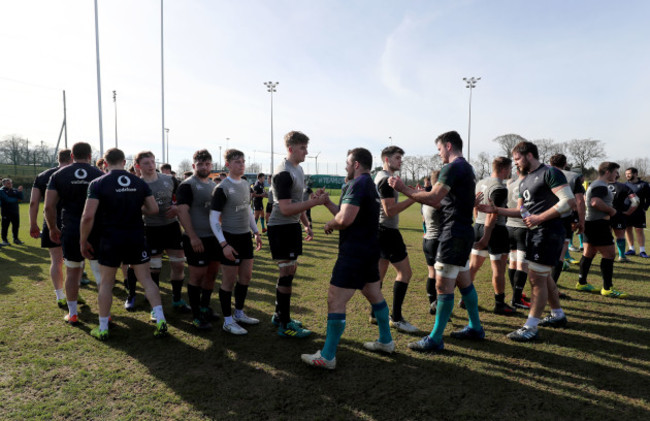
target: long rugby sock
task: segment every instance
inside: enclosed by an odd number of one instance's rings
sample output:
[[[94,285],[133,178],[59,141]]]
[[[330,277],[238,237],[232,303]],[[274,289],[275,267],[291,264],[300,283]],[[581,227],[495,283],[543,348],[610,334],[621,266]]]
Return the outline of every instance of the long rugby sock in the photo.
[[[266,218],[262,217],[260,218],[261,222],[262,229],[263,229],[267,228],[265,226],[265,219]]]
[[[393,291],[393,304],[392,315],[394,321],[401,321],[403,318],[401,310],[405,297],[408,286],[408,283],[400,281],[395,281]]]
[[[276,290],[277,310],[278,315],[282,324],[285,325],[291,321],[290,310],[291,294],[286,294]]]
[[[326,338],[321,354],[325,359],[330,360],[335,358],[337,348],[341,337],[345,329],[346,321],[346,313],[329,313],[328,316]]]
[[[218,292],[221,305],[222,315],[223,313],[224,318],[229,317],[232,315],[231,304],[232,291],[226,291],[220,288]]]
[[[593,258],[588,258],[584,256],[583,256],[580,261],[579,268],[580,268],[578,280],[581,285],[583,285],[587,284],[588,273],[589,273]]]
[[[469,325],[471,329],[477,330],[481,330],[482,328],[479,316],[478,303],[478,297],[477,293],[473,284],[467,287],[460,290],[469,318]]]
[[[157,322],[166,321],[163,310],[162,305],[159,305],[152,308],[152,309],[155,319],[156,317]]]
[[[436,282],[435,278],[427,278],[426,286],[426,290],[429,301],[430,304],[434,302],[435,301],[437,297]]]
[[[134,297],[136,293],[136,286],[137,278],[134,271],[130,266],[127,271],[127,275],[126,284],[128,291],[129,297]]]
[[[372,304],[372,308],[376,317],[379,330],[379,342],[384,343],[390,343],[392,340],[392,335],[390,330],[389,319],[389,310],[387,304],[384,299],[381,303]]]
[[[511,286],[514,292],[515,288],[515,277],[516,269],[514,268],[508,268],[508,275]]]
[[[194,319],[200,319],[201,317],[200,305],[201,297],[201,288],[198,286],[192,285],[188,283],[187,286],[188,297],[190,306],[191,307]]]
[[[619,256],[619,258],[624,258],[625,256],[625,248],[626,242],[624,238],[620,238],[622,239],[616,239],[616,246]]]
[[[150,272],[152,279],[157,286],[159,287],[160,277],[160,272],[152,272],[154,271]]]
[[[583,234],[579,234],[578,237],[579,241],[579,245],[580,249],[583,249],[584,248],[583,239]]]
[[[182,298],[182,288],[184,280],[185,279],[180,279],[178,280],[172,280],[170,281],[172,286],[172,298],[174,302],[179,302]]]
[[[609,291],[612,287],[613,270],[614,264],[614,259],[608,259],[602,258],[601,260],[600,267],[603,280],[603,288]]]
[[[505,303],[505,293],[502,293],[498,294],[494,294],[495,302],[496,305],[499,306],[503,306]]]
[[[433,329],[429,335],[429,337],[437,343],[441,343],[444,330],[454,307],[454,293],[449,294],[438,294],[437,304],[436,317]]]
[[[571,256],[569,251],[567,247],[567,249],[565,253],[564,259],[571,259]]]
[[[202,287],[201,291],[200,306],[203,308],[208,308],[210,305],[211,295],[213,291],[212,289],[203,289]]]
[[[554,280],[555,284],[557,284],[562,271],[563,266],[564,262],[562,261],[558,261],[555,265],[552,270],[552,279]]]
[[[426,232],[426,224],[423,220],[422,225],[423,231],[426,235],[427,230]]]
[[[514,276],[515,280],[515,289],[513,297],[513,301],[517,303],[521,301],[522,297],[523,290],[525,286],[527,279],[527,272],[518,270],[517,269]]]
[[[235,302],[235,309],[242,310],[244,307],[245,300],[247,295],[248,287],[248,285],[243,285],[239,283],[236,283],[234,290]]]

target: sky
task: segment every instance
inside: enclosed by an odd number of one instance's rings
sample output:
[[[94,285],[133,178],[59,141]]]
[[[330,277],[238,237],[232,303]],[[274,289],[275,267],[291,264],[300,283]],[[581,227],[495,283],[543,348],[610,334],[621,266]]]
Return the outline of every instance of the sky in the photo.
[[[290,130],[301,130],[310,137],[309,157],[304,165],[307,173],[318,173],[342,174],[347,149],[366,146],[376,158],[390,142],[403,148],[407,155],[433,155],[437,135],[453,129],[468,143],[469,92],[462,77],[482,77],[472,91],[471,158],[481,152],[498,153],[494,137],[514,132],[528,139],[552,139],[558,142],[589,138],[602,140],[610,160],[649,156],[650,79],[645,72],[650,68],[650,1],[549,0],[545,1],[504,0],[402,1],[374,0],[239,0],[164,0],[164,124],[169,130],[169,160],[174,168],[198,149],[208,148],[216,164],[227,147],[245,151],[248,163],[258,163],[264,171],[269,171],[271,143],[271,97],[262,82],[280,82],[273,97],[273,117],[275,166],[285,153],[282,136]],[[55,146],[63,119],[62,90],[66,91],[68,144],[83,140],[100,149],[94,6],[93,0],[0,0],[0,138],[14,134]],[[114,146],[116,112],[118,146],[128,154],[151,149],[160,159],[163,139],[161,80],[161,0],[98,0],[98,15],[104,150]]]

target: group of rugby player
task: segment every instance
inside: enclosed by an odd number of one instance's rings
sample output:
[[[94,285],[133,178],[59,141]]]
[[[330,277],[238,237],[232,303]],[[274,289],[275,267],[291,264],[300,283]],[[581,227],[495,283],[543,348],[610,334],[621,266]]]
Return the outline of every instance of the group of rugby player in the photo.
[[[155,155],[147,150],[135,156],[133,173],[126,170],[124,152],[110,148],[96,168],[91,165],[91,147],[83,142],[59,153],[59,166],[36,176],[30,211],[31,236],[38,237],[51,254],[51,274],[59,306],[69,309],[64,321],[73,325],[79,324],[78,294],[84,259],[89,259],[98,287],[99,324],[90,334],[100,340],[108,339],[113,286],[118,268],[123,267],[129,294],[124,306],[128,311],[135,308],[135,280],[140,281],[152,309],[155,337],[168,334],[158,286],[163,252],[167,253],[171,267],[172,309],[192,314],[192,325],[200,330],[210,329],[218,316],[209,305],[219,269],[223,278],[218,292],[223,318],[222,330],[235,335],[247,334],[246,327],[260,322],[243,311],[252,273],[254,252],[263,246],[256,220],[266,220],[271,257],[278,265],[275,311],[271,319],[281,337],[302,338],[312,333],[291,316],[292,286],[302,248],[303,226],[307,242],[314,237],[307,210],[323,204],[335,217],[324,225],[327,234],[340,230],[338,257],[332,273],[328,295],[327,337],[322,351],[301,356],[304,362],[319,367],[334,369],[336,349],[345,327],[345,308],[357,288],[371,303],[371,322],[378,324],[380,339],[363,344],[368,350],[391,353],[395,350],[390,327],[412,334],[419,331],[402,316],[402,307],[412,273],[405,245],[398,228],[398,214],[417,201],[422,204],[426,230],[423,247],[429,271],[426,289],[436,319],[431,333],[408,347],[420,351],[443,350],[442,335],[454,306],[454,290],[457,285],[470,322],[450,336],[462,339],[484,339],[485,333],[479,317],[478,297],[472,281],[486,257],[491,257],[496,314],[514,314],[517,307],[531,310],[525,325],[507,336],[516,341],[531,341],[538,336],[537,326],[565,327],[566,321],[556,284],[570,231],[586,234],[578,290],[595,290],[586,280],[591,261],[597,252],[602,253],[603,295],[622,298],[626,295],[612,288],[614,249],[610,226],[618,214],[648,210],[650,195],[640,202],[638,196],[614,184],[618,175],[618,164],[606,162],[599,166],[599,177],[585,193],[579,175],[563,170],[567,158],[556,156],[550,167],[540,162],[535,144],[522,142],[511,151],[519,176],[506,185],[512,168],[512,160],[503,156],[494,160],[492,176],[476,183],[473,169],[462,155],[463,142],[457,132],[443,133],[435,142],[444,167],[432,175],[433,186],[429,189],[410,188],[394,173],[400,170],[404,151],[395,145],[382,150],[382,170],[371,180],[372,154],[363,147],[349,150],[346,159],[347,180],[337,206],[322,188],[306,196],[305,177],[300,163],[306,159],[309,137],[295,130],[285,135],[286,157],[274,171],[271,191],[265,193],[262,175],[252,190],[245,176],[245,155],[233,148],[225,152],[226,178],[211,180],[212,157],[205,148],[193,154],[193,174],[180,183],[171,175],[156,171]],[[397,272],[393,290],[392,315],[381,291],[381,284],[391,263]],[[45,220],[41,234],[36,222],[38,199],[45,197]],[[505,276],[508,258],[513,297],[510,306],[505,301]],[[187,303],[181,298],[185,261],[188,266]],[[532,293],[529,299],[522,293],[526,278],[530,279]],[[548,300],[552,314],[540,321]],[[262,198],[269,197],[266,219],[262,207]],[[399,202],[400,192],[408,198]]]

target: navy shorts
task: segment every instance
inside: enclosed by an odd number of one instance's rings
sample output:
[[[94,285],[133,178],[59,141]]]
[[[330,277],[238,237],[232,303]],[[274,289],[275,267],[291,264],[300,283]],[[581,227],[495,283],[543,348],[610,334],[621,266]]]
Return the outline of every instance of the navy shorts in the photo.
[[[212,262],[221,260],[222,252],[221,247],[216,237],[212,236],[208,237],[201,237],[200,239],[203,245],[204,251],[200,253],[195,252],[187,235],[183,235],[182,239],[184,252],[189,266],[202,267],[206,267]]]
[[[339,255],[333,269],[330,284],[341,288],[350,289],[363,289],[367,283],[379,282],[379,275],[378,264],[379,256],[371,257],[355,257]]]
[[[41,234],[41,248],[53,248],[60,247],[63,245],[60,243],[56,243],[51,240],[49,235],[50,233],[49,228],[45,222],[43,226]]]
[[[288,224],[268,226],[268,231],[267,231],[270,249],[273,260],[296,260],[302,253],[302,231],[300,223],[291,223],[293,224]]]
[[[173,223],[160,226],[146,226],[145,229],[147,244],[150,248],[149,250],[151,255],[155,256],[163,253],[164,250],[183,250],[183,245],[182,236],[179,221],[174,221]]]
[[[66,261],[75,262],[83,262],[84,258],[81,253],[80,244],[80,237],[78,229],[73,231],[64,229],[61,236],[62,244],[63,256]]]
[[[379,237],[380,258],[388,260],[392,263],[397,263],[405,259],[408,255],[404,241],[400,232],[398,229],[383,227],[380,224],[378,239]]]
[[[136,265],[147,263],[151,260],[143,231],[139,233],[130,231],[114,230],[108,230],[103,232],[99,240],[99,253],[96,254],[101,265],[111,267],[119,267],[123,264]]]
[[[423,241],[422,246],[426,262],[428,266],[434,266],[436,261],[436,257],[439,243],[438,239],[426,239],[426,237]]]
[[[507,227],[509,238],[510,250],[526,251],[526,241],[527,235],[529,231],[528,228],[518,227]]]
[[[623,230],[627,228],[627,223],[626,216],[621,213],[617,213],[615,216],[610,219],[610,223],[611,227],[612,228],[616,230]]]
[[[221,265],[229,266],[239,266],[242,260],[249,259],[253,259],[254,255],[253,250],[253,246],[250,233],[238,234],[233,234],[224,232],[224,236],[227,242],[237,253],[235,261],[230,260],[225,257],[222,250],[220,258]]]
[[[557,222],[546,226],[540,226],[529,231],[527,238],[526,258],[528,261],[547,266],[555,266],[560,258],[565,239],[565,231],[561,220],[557,220]]]
[[[464,267],[468,261],[474,241],[474,234],[471,226],[468,226],[466,232],[457,232],[453,233],[449,230],[444,230],[440,235],[439,239],[438,252],[436,258],[436,262]]]
[[[628,227],[642,228],[646,228],[646,212],[642,209],[637,209],[631,214],[633,215],[626,216],[626,223]]]
[[[614,241],[611,230],[610,221],[605,219],[590,221],[585,221],[585,229],[583,238],[583,242],[595,246],[604,246],[613,245]]]
[[[506,254],[509,252],[510,248],[508,230],[504,225],[494,225],[487,248],[489,254],[493,255]],[[484,234],[484,224],[477,224],[474,225],[474,231],[475,241],[479,241]]]

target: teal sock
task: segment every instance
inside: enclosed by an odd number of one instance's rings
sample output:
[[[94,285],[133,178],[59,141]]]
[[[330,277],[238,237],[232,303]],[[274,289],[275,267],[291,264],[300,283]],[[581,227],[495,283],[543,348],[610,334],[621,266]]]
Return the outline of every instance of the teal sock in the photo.
[[[478,297],[477,293],[473,284],[467,287],[460,290],[469,318],[469,327],[475,330],[481,330],[482,328],[479,316],[478,303]]]
[[[454,307],[454,293],[449,294],[438,294],[437,301],[435,324],[429,336],[435,343],[441,343],[444,330]]]
[[[265,219],[266,218],[262,217],[260,218],[261,222],[262,229],[265,229]]]
[[[567,259],[571,259],[571,256],[569,250],[567,249],[565,253],[565,260]]]
[[[372,304],[372,309],[376,318],[379,330],[379,342],[384,343],[388,343],[392,342],[392,336],[390,331],[389,318],[389,310],[387,304],[384,299],[381,303]]]
[[[578,236],[580,248],[584,248],[583,243],[583,234],[579,234]]]
[[[623,237],[622,239],[616,239],[616,247],[618,251],[619,255],[619,257],[624,258],[625,256],[625,251],[626,241]]]
[[[330,360],[335,358],[337,348],[341,337],[345,329],[346,321],[346,313],[329,313],[328,316],[326,339],[321,354],[325,359]]]
[[[426,224],[424,221],[422,223],[423,231],[426,235],[427,230],[426,229]]]

